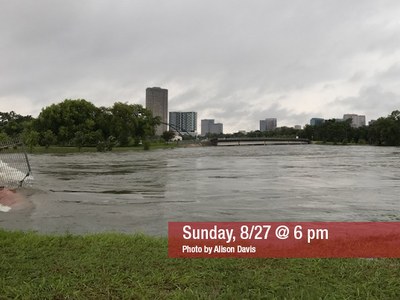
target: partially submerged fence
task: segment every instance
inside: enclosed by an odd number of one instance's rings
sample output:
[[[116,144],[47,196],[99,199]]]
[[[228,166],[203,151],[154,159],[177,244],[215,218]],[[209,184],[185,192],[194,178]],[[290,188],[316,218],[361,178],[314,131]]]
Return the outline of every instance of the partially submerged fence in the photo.
[[[6,188],[13,189],[21,187],[30,184],[33,179],[31,175],[31,169],[27,154],[24,145],[21,141],[17,140],[7,140],[3,141],[0,141],[0,188]]]

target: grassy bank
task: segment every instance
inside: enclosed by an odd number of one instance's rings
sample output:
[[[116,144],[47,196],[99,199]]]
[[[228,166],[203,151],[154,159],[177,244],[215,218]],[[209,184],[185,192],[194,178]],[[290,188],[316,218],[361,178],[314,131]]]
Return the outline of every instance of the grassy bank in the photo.
[[[11,232],[0,230],[0,299],[17,298],[60,299],[227,299],[400,299],[400,260],[388,259],[171,259],[167,257],[167,239],[149,237],[142,235],[102,234],[82,236],[66,235],[58,236],[40,235],[32,233]]]

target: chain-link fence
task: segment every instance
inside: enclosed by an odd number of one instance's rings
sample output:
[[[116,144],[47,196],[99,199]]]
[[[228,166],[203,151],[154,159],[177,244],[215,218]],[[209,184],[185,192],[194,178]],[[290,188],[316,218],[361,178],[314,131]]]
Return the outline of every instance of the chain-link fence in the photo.
[[[26,153],[24,145],[21,141],[17,140],[7,140],[3,141],[0,141],[0,188],[6,188],[13,189],[24,186],[28,185],[32,182],[33,178],[31,175],[31,170],[27,154]]]

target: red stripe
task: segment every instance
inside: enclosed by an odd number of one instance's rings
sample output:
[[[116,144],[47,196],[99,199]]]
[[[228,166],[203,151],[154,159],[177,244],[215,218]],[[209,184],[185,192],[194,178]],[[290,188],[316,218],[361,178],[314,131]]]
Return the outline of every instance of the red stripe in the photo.
[[[169,246],[169,256],[177,258],[213,257],[301,258],[312,258],[381,257],[400,258],[400,222],[170,222],[168,230]]]

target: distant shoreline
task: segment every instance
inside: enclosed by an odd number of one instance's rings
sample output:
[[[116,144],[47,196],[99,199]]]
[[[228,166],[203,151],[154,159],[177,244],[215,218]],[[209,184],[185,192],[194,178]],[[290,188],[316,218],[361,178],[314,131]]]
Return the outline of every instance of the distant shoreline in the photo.
[[[103,153],[98,151],[97,151],[96,147],[86,147],[78,148],[74,146],[53,146],[46,148],[42,146],[35,146],[32,150],[28,150],[28,154],[58,154],[81,153],[89,153],[94,152]],[[169,149],[182,148],[205,147],[211,146],[210,144],[204,143],[174,143],[162,144],[159,143],[151,145],[149,150]],[[311,141],[310,145],[342,146],[379,146],[377,145],[364,144],[356,143],[340,143],[317,141]],[[145,151],[142,145],[137,146],[119,147],[114,147],[110,152],[138,152]],[[243,145],[237,147],[243,147]]]

